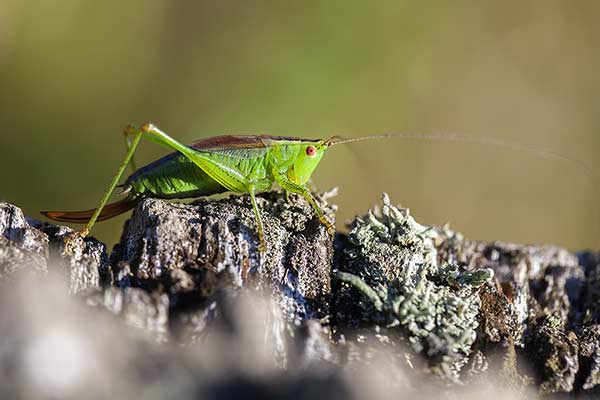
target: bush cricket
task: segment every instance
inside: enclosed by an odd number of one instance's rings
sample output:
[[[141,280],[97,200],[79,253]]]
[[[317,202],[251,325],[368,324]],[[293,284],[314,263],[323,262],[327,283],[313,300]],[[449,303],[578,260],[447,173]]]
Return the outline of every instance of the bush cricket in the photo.
[[[42,214],[53,220],[74,223],[86,223],[85,228],[79,232],[82,237],[87,236],[96,222],[112,218],[131,209],[145,197],[167,199],[209,196],[226,192],[249,194],[256,220],[259,240],[259,251],[266,251],[263,224],[254,194],[269,191],[276,182],[284,191],[302,195],[312,207],[316,215],[332,236],[333,228],[316,202],[307,186],[308,182],[327,149],[338,144],[372,139],[395,138],[435,139],[450,141],[464,141],[497,146],[537,153],[578,164],[591,177],[592,171],[583,163],[553,152],[541,150],[514,143],[509,143],[489,138],[482,138],[454,135],[395,133],[344,139],[336,135],[326,140],[317,140],[268,135],[246,136],[231,135],[211,137],[197,141],[189,146],[180,143],[149,122],[137,128],[128,125],[124,131],[127,138],[128,150],[122,163],[97,207],[93,209],[82,211],[43,211]],[[137,170],[133,161],[133,155],[142,137],[175,151]],[[110,204],[106,204],[130,162],[135,170],[121,186],[125,198]]]
[[[260,251],[266,250],[262,220],[256,201],[255,194],[270,190],[275,182],[286,191],[304,196],[330,234],[334,233],[332,225],[328,222],[306,185],[326,150],[334,145],[351,141],[370,139],[371,137],[344,139],[336,137],[326,140],[315,140],[276,136],[218,136],[200,140],[189,146],[183,145],[149,122],[138,128],[129,125],[124,131],[126,136],[133,139],[128,142],[128,152],[96,209],[81,211],[43,211],[42,214],[53,220],[75,223],[86,223],[85,228],[79,232],[82,237],[87,236],[96,222],[108,219],[128,211],[145,197],[166,199],[208,196],[227,192],[249,194],[257,224]],[[175,151],[137,170],[127,178],[122,186],[125,199],[107,205],[109,198],[116,187],[142,138],[146,138]]]

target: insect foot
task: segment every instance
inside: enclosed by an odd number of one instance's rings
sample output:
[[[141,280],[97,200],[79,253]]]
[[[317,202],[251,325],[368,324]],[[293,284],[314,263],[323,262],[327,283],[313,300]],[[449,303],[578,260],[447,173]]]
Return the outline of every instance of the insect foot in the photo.
[[[325,218],[323,218],[319,220],[325,226],[328,233],[331,237],[334,237],[335,233],[335,229],[331,223]]]
[[[260,236],[259,239],[259,243],[257,247],[258,251],[262,253],[264,253],[268,250],[267,245],[264,239],[264,237]]]
[[[135,134],[137,131],[136,127],[132,124],[128,124],[123,130],[123,134],[126,136],[130,136]]]

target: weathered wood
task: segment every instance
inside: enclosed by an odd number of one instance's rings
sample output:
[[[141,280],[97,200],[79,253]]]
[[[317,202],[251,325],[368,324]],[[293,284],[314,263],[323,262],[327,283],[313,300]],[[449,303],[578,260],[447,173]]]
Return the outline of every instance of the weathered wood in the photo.
[[[268,193],[258,197],[264,222],[268,251],[260,254],[253,212],[248,196],[184,204],[148,199],[138,204],[109,258],[103,244],[91,238],[81,240],[68,228],[27,220],[17,207],[0,202],[0,308],[14,307],[14,298],[27,299],[23,291],[45,287],[53,272],[61,277],[63,292],[77,295],[67,302],[83,300],[87,307],[78,315],[98,331],[148,332],[153,341],[127,336],[114,350],[121,353],[130,346],[143,346],[147,354],[130,358],[109,374],[119,389],[128,386],[118,378],[126,368],[141,368],[153,359],[165,365],[180,365],[187,382],[179,382],[181,393],[201,393],[212,398],[250,384],[260,393],[279,393],[292,399],[303,379],[331,396],[360,397],[364,390],[422,395],[488,388],[515,396],[560,393],[592,395],[600,391],[600,253],[586,252],[575,254],[554,246],[526,246],[472,241],[446,227],[420,226],[407,211],[394,206],[385,195],[383,206],[353,220],[348,231],[331,238],[302,197]],[[48,299],[48,304],[31,306],[48,314],[45,324],[60,320],[64,305]],[[10,313],[0,317],[1,337],[17,337],[29,328],[19,323],[2,328],[2,320],[12,318]],[[335,207],[326,204],[331,193],[317,197],[329,220],[334,218]],[[14,361],[19,348],[0,357],[0,367]],[[161,385],[178,385],[168,373],[158,375]],[[110,363],[116,354],[91,354]],[[91,343],[102,343],[101,335],[87,334]],[[329,377],[316,379],[314,368]],[[185,345],[188,350],[181,352],[175,345]],[[137,384],[149,384],[143,378]]]
[[[76,293],[91,288],[98,288],[100,272],[107,267],[106,245],[93,239],[80,239],[72,229],[27,219],[19,208],[4,202],[0,202],[0,282],[14,279],[15,272],[29,272],[35,275],[44,275],[50,272],[55,272],[62,275],[70,293]]]

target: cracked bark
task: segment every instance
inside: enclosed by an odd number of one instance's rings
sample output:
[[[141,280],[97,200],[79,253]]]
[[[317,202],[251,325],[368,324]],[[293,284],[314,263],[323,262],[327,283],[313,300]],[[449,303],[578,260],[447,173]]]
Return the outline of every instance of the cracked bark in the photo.
[[[105,245],[92,238],[78,239],[71,229],[27,219],[17,207],[0,202],[0,285],[6,291],[19,280],[31,289],[51,275],[60,276],[63,290],[86,304],[86,314],[110,316],[109,321],[123,320],[132,329],[148,333],[154,338],[146,357],[156,357],[169,364],[190,356],[176,351],[165,352],[162,347],[176,344],[191,346],[221,337],[229,341],[228,351],[243,360],[247,345],[245,316],[252,315],[264,323],[259,330],[268,346],[266,361],[276,371],[297,371],[300,380],[312,381],[315,362],[330,371],[353,369],[384,371],[403,393],[460,389],[462,384],[499,383],[516,395],[563,393],[593,395],[600,391],[599,307],[600,254],[591,252],[571,253],[558,247],[474,242],[445,227],[429,229],[418,224],[404,211],[384,202],[383,208],[352,221],[350,233],[331,238],[302,198],[272,192],[257,198],[263,214],[268,252],[258,253],[254,216],[248,196],[212,201],[200,200],[190,204],[168,203],[153,199],[143,200],[134,211],[109,257]],[[185,386],[193,392],[210,396],[227,393],[250,379],[257,389],[273,389],[270,379],[248,377],[246,367],[233,365],[230,377]],[[335,391],[321,380],[324,392],[359,397],[353,382],[339,382],[333,375],[330,380],[339,384]],[[335,207],[326,203],[331,193],[317,196],[328,218],[334,219]],[[291,379],[283,391],[291,397],[299,381]],[[191,377],[203,376],[202,369],[187,368]],[[18,333],[16,328],[3,331],[9,337]],[[0,364],[11,361],[11,353],[6,354]],[[160,376],[168,384],[172,377]],[[430,383],[425,389],[423,379]]]

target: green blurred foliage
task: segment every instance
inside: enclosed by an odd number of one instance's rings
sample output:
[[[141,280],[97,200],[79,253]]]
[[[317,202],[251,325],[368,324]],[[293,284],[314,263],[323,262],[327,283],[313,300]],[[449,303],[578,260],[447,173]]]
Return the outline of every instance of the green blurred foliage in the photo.
[[[596,109],[600,99],[600,54],[595,50],[600,31],[600,3],[592,1],[413,2],[399,1],[201,1],[191,2],[160,0],[115,1],[57,0],[53,1],[2,0],[0,8],[0,197],[18,205],[34,218],[41,209],[88,209],[96,204],[124,154],[124,140],[120,132],[124,125],[149,120],[185,143],[209,135],[232,133],[265,133],[324,138],[336,133],[351,136],[401,131],[457,133],[506,141],[556,152],[589,164],[598,176],[600,168],[598,159],[600,116]],[[535,154],[476,144],[435,141],[391,140],[335,148],[327,155],[314,177],[319,188],[340,187],[338,225],[378,202],[381,191],[388,191],[393,201],[409,207],[419,222],[440,224],[447,221],[471,238],[558,243],[572,248],[597,247],[600,228],[597,177],[591,178],[575,165]],[[114,243],[125,217],[97,225],[95,236]],[[137,156],[138,163],[149,162],[167,152],[151,143],[144,143]]]

